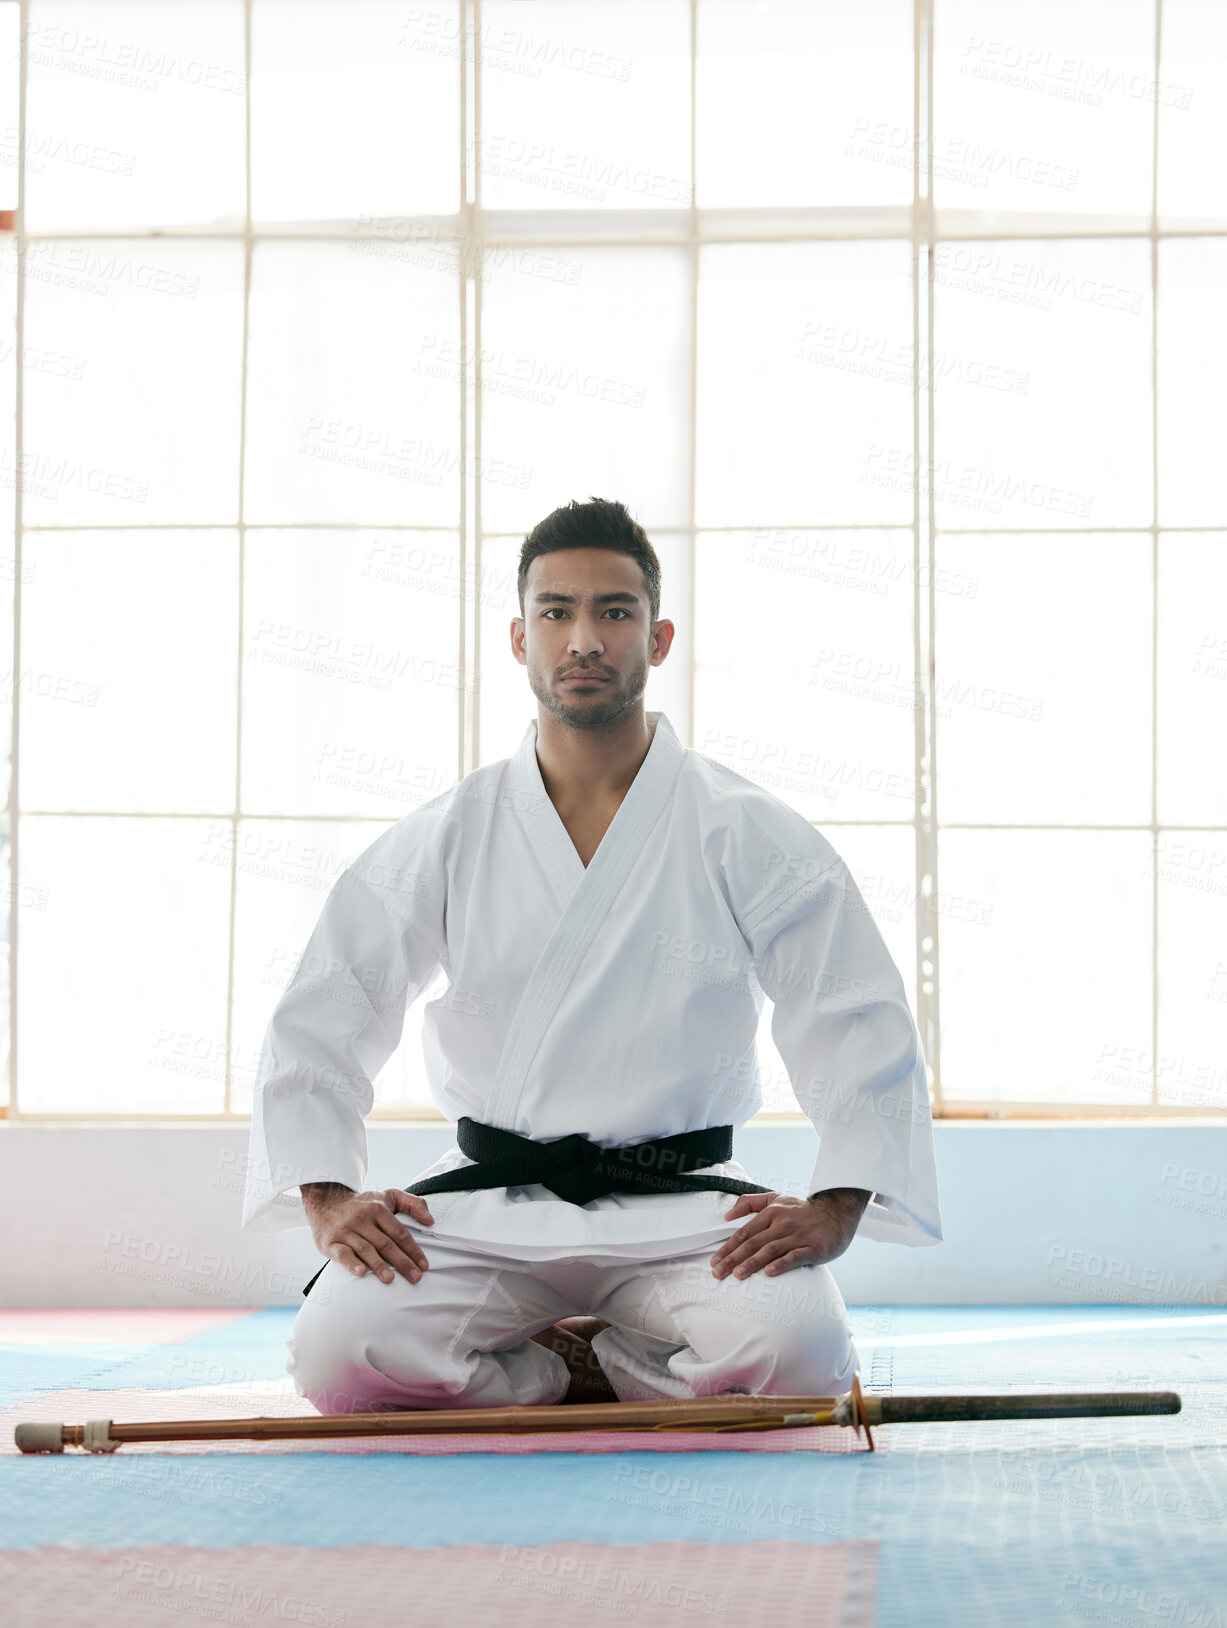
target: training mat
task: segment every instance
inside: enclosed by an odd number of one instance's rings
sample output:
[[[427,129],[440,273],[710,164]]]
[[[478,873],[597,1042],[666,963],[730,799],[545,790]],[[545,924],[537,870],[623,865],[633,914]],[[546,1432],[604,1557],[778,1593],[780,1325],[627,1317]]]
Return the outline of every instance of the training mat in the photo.
[[[358,1443],[190,1444],[187,1452],[125,1447],[114,1455],[22,1456],[11,1451],[16,1418],[197,1417],[309,1411],[283,1371],[292,1308],[208,1315],[201,1322],[125,1323],[126,1312],[0,1314],[0,1406],[11,1450],[0,1457],[0,1598],[4,1622],[70,1624],[299,1621],[320,1628],[352,1628],[406,1617],[405,1602],[447,1621],[543,1622],[562,1612],[684,1624],[698,1617],[910,1628],[1086,1623],[1141,1628],[1168,1621],[1194,1628],[1227,1628],[1227,1313],[1212,1307],[884,1307],[850,1308],[866,1388],[882,1393],[1086,1389],[1177,1389],[1185,1404],[1180,1416],[894,1427],[876,1434],[880,1452],[787,1451],[779,1433],[764,1432],[761,1451],[727,1435],[702,1452],[682,1452],[677,1438],[598,1453],[559,1451],[484,1452],[466,1437],[463,1452],[403,1452],[404,1437]]]
[[[292,1547],[239,1549],[157,1548],[117,1554],[100,1551],[0,1555],[0,1592],[17,1606],[9,1628],[40,1628],[69,1620],[78,1600],[90,1598],[92,1625],[143,1628],[201,1617],[237,1624],[285,1620],[327,1628],[421,1620],[471,1628],[537,1628],[555,1614],[590,1608],[655,1626],[704,1619],[771,1622],[792,1628],[871,1628],[876,1545],[840,1544],[808,1549],[780,1543],[710,1552],[702,1544],[670,1542],[637,1547],[565,1543],[543,1546],[462,1546],[438,1550],[404,1550],[366,1546],[302,1552]]]

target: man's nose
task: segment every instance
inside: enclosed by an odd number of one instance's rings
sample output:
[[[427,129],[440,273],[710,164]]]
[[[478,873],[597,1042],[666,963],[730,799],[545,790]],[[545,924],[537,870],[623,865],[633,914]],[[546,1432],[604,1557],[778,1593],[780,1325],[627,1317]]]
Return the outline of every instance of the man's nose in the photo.
[[[597,654],[604,648],[597,621],[581,613],[574,620],[568,646],[569,653],[582,657]]]

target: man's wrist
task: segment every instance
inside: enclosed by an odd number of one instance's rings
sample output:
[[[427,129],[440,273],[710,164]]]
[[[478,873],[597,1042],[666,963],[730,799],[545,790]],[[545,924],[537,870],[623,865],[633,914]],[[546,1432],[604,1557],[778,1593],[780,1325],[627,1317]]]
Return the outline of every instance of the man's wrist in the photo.
[[[352,1195],[354,1190],[343,1184],[335,1182],[310,1182],[301,1184],[300,1189],[304,1207],[308,1214],[315,1213],[332,1202],[335,1198]]]
[[[821,1200],[827,1201],[834,1207],[844,1212],[856,1215],[858,1219],[866,1207],[872,1195],[871,1190],[842,1187],[821,1190],[809,1195],[808,1202],[812,1203]]]

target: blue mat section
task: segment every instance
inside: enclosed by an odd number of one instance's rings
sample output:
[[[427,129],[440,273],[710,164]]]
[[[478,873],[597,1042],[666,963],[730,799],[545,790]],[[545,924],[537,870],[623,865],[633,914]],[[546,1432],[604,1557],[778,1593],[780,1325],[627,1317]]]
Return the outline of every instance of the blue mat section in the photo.
[[[1139,1628],[1168,1621],[1192,1628],[1227,1628],[1227,1317],[1207,1307],[862,1307],[852,1311],[868,1384],[892,1391],[1176,1389],[1185,1403],[1180,1416],[892,1428],[883,1454],[835,1456],[739,1453],[416,1457],[242,1454],[40,1458],[0,1461],[0,1542],[9,1549],[68,1542],[112,1549],[174,1542],[225,1548],[245,1544],[444,1546],[457,1543],[536,1544],[576,1540],[626,1545],[681,1540],[728,1544],[870,1540],[879,1543],[877,1621],[884,1628],[1085,1621]],[[160,1387],[284,1379],[284,1343],[294,1312],[270,1309],[177,1345],[101,1350],[60,1348],[56,1384]],[[0,1353],[0,1389],[15,1394],[29,1381],[32,1355],[45,1385],[47,1354],[14,1347]]]

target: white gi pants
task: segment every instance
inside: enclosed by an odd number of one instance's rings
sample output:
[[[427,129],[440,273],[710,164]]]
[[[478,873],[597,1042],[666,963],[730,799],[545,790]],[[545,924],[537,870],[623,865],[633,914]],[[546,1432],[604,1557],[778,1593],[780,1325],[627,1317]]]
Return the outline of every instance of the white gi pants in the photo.
[[[386,1284],[369,1271],[361,1277],[330,1261],[294,1320],[286,1365],[297,1392],[326,1413],[559,1403],[568,1391],[570,1374],[562,1357],[530,1339],[567,1315],[593,1315],[610,1323],[591,1344],[619,1400],[687,1399],[720,1394],[831,1395],[847,1390],[858,1361],[842,1298],[826,1265],[809,1265],[768,1277],[760,1270],[745,1279],[712,1276],[713,1246],[648,1262],[587,1256],[545,1261],[510,1260],[438,1238],[424,1239],[429,1266],[416,1285],[398,1273]]]

